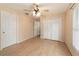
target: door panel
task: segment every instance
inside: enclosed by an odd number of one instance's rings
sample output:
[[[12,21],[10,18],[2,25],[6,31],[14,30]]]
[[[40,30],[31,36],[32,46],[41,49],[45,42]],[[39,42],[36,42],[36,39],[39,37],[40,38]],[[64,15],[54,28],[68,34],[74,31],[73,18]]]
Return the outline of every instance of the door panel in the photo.
[[[5,26],[6,26],[5,22],[6,24],[5,18],[6,20],[6,16],[2,11],[1,13],[1,49],[5,47],[6,43],[5,45],[5,40],[3,39],[7,39],[5,37],[6,35],[5,30],[6,32]]]
[[[2,39],[1,37],[2,41],[2,48],[7,47],[11,45],[16,43],[16,16],[11,14],[7,12],[1,12],[1,26],[2,30],[1,33],[2,31],[1,35]]]
[[[41,34],[42,33],[41,37],[47,39],[57,40],[61,40],[62,36],[62,20],[59,16],[58,18],[48,19],[41,21],[42,26],[41,27],[41,32],[42,30]]]
[[[53,41],[55,39],[56,40],[60,40],[62,35],[62,20],[60,18],[56,18],[52,20],[52,28],[51,26],[52,30],[51,28],[52,34],[51,33],[52,36]]]
[[[40,35],[40,21],[35,20],[34,23],[34,36],[36,36]]]

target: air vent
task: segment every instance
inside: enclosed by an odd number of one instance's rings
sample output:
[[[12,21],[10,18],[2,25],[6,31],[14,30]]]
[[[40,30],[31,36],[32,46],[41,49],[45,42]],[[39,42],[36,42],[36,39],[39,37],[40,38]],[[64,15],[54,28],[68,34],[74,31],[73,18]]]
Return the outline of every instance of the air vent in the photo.
[[[49,12],[49,10],[44,10],[45,12]]]
[[[29,13],[24,13],[27,15],[29,15]]]

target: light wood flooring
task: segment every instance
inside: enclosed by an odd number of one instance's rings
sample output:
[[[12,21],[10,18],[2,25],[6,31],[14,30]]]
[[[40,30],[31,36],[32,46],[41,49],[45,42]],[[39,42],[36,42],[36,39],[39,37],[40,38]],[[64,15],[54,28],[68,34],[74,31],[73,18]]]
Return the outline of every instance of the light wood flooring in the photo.
[[[0,52],[1,55],[4,56],[71,56],[71,54],[66,45],[65,44],[65,43],[51,40],[44,39],[40,39],[39,37],[31,39],[30,39],[18,44],[13,45],[6,48],[1,51]]]

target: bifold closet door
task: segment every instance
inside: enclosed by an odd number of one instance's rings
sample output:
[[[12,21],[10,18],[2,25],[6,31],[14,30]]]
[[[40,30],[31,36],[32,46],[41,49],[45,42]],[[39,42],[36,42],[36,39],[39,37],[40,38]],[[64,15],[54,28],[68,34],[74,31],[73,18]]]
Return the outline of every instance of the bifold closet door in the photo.
[[[34,36],[36,36],[40,35],[40,21],[35,20],[34,23]]]
[[[54,40],[60,40],[62,35],[62,21],[60,17],[58,18],[48,19],[41,21],[41,38]]]
[[[52,19],[52,20],[51,24],[52,22],[51,27],[51,38],[54,40],[59,40],[59,42],[62,38],[62,19],[60,17]]]
[[[48,36],[48,21],[46,20],[41,20],[41,27],[40,25],[41,29],[41,36],[40,34],[41,38],[46,39],[50,38]],[[49,32],[49,34],[50,34],[50,33]]]
[[[16,16],[4,11],[2,11],[1,14],[1,48],[4,48],[16,43],[16,19],[17,21]]]

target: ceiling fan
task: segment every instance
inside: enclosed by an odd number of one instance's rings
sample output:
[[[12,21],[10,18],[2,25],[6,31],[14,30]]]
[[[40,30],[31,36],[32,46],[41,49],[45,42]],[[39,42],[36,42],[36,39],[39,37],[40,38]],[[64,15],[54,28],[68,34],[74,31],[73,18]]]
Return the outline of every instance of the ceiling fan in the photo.
[[[38,5],[34,3],[32,6],[32,9],[31,10],[25,9],[24,10],[24,11],[29,12],[31,12],[35,14],[36,16],[38,14],[39,10],[39,6]],[[27,13],[26,13],[24,14],[29,14]]]
[[[30,15],[40,17],[38,16],[43,15],[40,13],[44,12],[48,12],[49,10],[46,8],[41,7],[37,4],[33,3],[32,5],[32,9],[28,10],[30,9],[24,9],[26,15]]]

